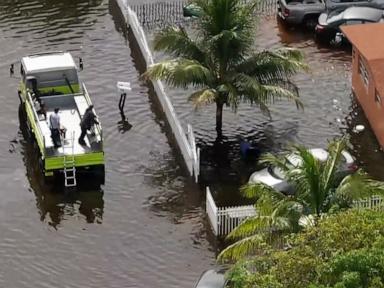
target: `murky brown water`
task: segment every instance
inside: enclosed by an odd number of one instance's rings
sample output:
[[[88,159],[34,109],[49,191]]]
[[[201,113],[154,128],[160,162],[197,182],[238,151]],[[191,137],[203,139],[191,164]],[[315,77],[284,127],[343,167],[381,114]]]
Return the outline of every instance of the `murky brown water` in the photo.
[[[207,240],[202,201],[199,191],[188,179],[179,165],[165,135],[164,120],[159,116],[144,84],[139,78],[128,42],[120,28],[113,2],[97,0],[62,1],[38,0],[34,1],[0,0],[0,7],[0,118],[0,198],[0,287],[191,287],[200,273],[214,262],[214,254]],[[8,65],[26,54],[48,50],[71,50],[74,56],[83,56],[85,68],[81,75],[91,94],[104,128],[106,156],[106,184],[98,190],[82,189],[75,193],[67,195],[53,188],[42,185],[35,168],[32,148],[21,135],[18,115],[17,78],[9,78]],[[117,122],[121,121],[117,106],[116,81],[130,81],[133,89],[126,101],[126,115],[131,126],[129,131]]]
[[[155,103],[148,95],[148,89],[139,77],[135,48],[129,45],[125,32],[121,30],[118,14],[113,0],[73,1],[36,0],[32,1],[0,0],[0,94],[2,102],[0,106],[0,132],[0,186],[0,287],[190,287],[202,270],[212,265],[214,257],[213,246],[208,243],[207,229],[202,203],[202,192],[186,177],[166,136],[167,129]],[[214,124],[214,107],[207,107],[196,112],[187,100],[187,91],[170,91],[181,121],[193,123],[202,152],[202,182],[211,186],[221,204],[234,204],[238,199],[236,192],[239,185],[245,182],[257,163],[245,163],[239,156],[239,136],[258,143],[263,151],[278,151],[293,142],[314,146],[324,146],[330,138],[350,131],[355,123],[364,123],[365,119],[350,97],[350,58],[348,49],[337,50],[316,46],[311,35],[296,31],[286,31],[277,25],[276,18],[262,20],[257,35],[258,48],[289,46],[303,49],[311,70],[296,77],[305,107],[305,112],[297,111],[292,104],[282,102],[273,106],[272,121],[251,107],[241,104],[237,114],[225,110],[223,139],[217,140]],[[17,79],[8,77],[8,64],[26,54],[47,50],[71,50],[75,56],[82,56],[85,62],[85,69],[81,74],[91,94],[104,128],[107,164],[106,185],[96,190],[88,187],[67,195],[56,189],[42,185],[34,164],[33,147],[25,141],[20,131],[18,114]],[[374,176],[383,178],[380,168],[380,153],[369,129],[358,135],[351,133],[355,156]],[[129,125],[122,125],[117,106],[116,81],[130,81],[133,89],[127,100],[126,109]]]
[[[352,151],[360,165],[376,178],[384,180],[384,172],[380,164],[380,160],[384,160],[383,153],[378,151],[378,145],[363,114],[355,103],[351,95],[350,47],[343,47],[339,48],[320,46],[314,40],[313,33],[295,29],[287,29],[273,16],[260,19],[255,45],[259,49],[286,47],[292,47],[300,49],[305,54],[306,60],[310,68],[308,72],[301,73],[293,78],[300,90],[300,94],[305,107],[304,111],[298,111],[293,103],[281,102],[277,103],[271,107],[272,119],[262,115],[258,109],[245,104],[241,105],[235,114],[228,108],[224,111],[223,128],[224,138],[216,139],[215,122],[215,106],[210,106],[196,111],[187,100],[191,91],[168,89],[176,109],[184,123],[191,123],[195,129],[199,144],[202,150],[201,154],[202,164],[202,180],[205,185],[209,185],[214,192],[219,205],[229,205],[244,203],[238,193],[238,187],[247,182],[250,175],[258,166],[257,161],[246,162],[241,159],[239,151],[240,137],[257,144],[262,151],[280,151],[286,149],[291,143],[299,143],[312,147],[326,147],[328,140],[347,133],[351,135]],[[353,125],[363,123],[368,129],[362,133],[357,135],[351,132]],[[194,26],[193,21],[188,21],[183,24],[191,30]],[[154,30],[146,29],[149,38],[153,38]],[[165,57],[160,54],[155,54],[158,59]]]

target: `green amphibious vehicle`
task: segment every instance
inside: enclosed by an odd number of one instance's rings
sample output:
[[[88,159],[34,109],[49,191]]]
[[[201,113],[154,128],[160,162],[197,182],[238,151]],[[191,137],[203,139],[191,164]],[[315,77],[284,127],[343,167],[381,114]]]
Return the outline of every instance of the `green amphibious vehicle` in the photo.
[[[77,67],[70,53],[66,52],[54,52],[30,55],[22,58],[20,70],[21,80],[18,92],[20,98],[22,111],[24,111],[26,125],[30,135],[36,142],[38,147],[40,168],[47,179],[59,173],[64,173],[64,186],[76,186],[76,173],[86,172],[92,173],[100,179],[100,183],[104,183],[104,158],[102,129],[100,124],[95,124],[85,137],[85,142],[79,144],[78,139],[81,133],[80,123],[87,109],[92,103],[85,85],[79,82]],[[51,130],[52,124],[51,116],[56,108],[59,108],[60,126],[61,133],[55,136]]]

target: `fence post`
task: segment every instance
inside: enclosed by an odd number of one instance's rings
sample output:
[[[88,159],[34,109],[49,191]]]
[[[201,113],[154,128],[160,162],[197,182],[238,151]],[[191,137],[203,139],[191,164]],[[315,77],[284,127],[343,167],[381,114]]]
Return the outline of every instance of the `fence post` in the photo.
[[[214,201],[209,188],[208,186],[206,189],[206,213],[208,214],[208,218],[211,225],[213,229],[215,236],[218,236],[218,209]]]

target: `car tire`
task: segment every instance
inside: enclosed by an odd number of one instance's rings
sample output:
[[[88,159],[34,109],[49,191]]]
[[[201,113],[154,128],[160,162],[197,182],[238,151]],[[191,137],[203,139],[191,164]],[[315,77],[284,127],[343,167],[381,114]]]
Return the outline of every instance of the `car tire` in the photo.
[[[312,16],[308,16],[304,18],[303,23],[306,29],[314,31],[315,28],[318,22],[318,17],[317,17],[313,15]]]

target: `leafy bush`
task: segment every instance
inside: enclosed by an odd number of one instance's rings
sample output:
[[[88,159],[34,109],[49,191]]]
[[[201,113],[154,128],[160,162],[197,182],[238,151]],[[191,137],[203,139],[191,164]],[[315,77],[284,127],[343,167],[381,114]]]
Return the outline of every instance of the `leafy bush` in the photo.
[[[350,210],[345,212],[330,216],[320,220],[318,224],[301,233],[290,235],[288,241],[290,247],[287,251],[279,250],[273,250],[267,251],[262,255],[239,262],[234,266],[233,271],[242,271],[237,273],[234,281],[230,281],[230,287],[240,287],[247,288],[254,287],[277,288],[283,287],[290,288],[304,287],[313,288],[326,288],[384,287],[384,213],[370,210]],[[233,286],[240,282],[242,286]],[[231,280],[233,274],[228,274]]]

